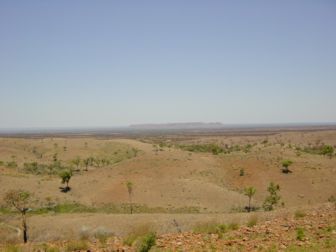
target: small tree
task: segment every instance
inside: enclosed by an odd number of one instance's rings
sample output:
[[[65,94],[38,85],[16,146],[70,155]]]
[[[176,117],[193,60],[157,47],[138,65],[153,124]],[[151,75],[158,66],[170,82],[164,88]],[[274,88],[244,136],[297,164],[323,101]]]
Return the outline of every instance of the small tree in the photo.
[[[61,188],[62,190],[62,192],[68,192],[71,188],[69,186],[69,182],[72,176],[72,171],[70,170],[66,170],[62,171],[59,175],[62,180],[62,184],[66,184],[66,187],[65,188]]]
[[[85,167],[85,171],[88,171],[88,166],[89,166],[91,162],[90,163],[90,158],[87,158],[83,160],[83,163]]]
[[[21,215],[22,220],[23,238],[25,244],[28,240],[28,230],[26,220],[26,214],[29,209],[28,206],[31,202],[31,196],[29,192],[25,191],[21,190],[13,190],[9,191],[5,194],[4,201],[10,206],[17,210]]]
[[[289,170],[289,166],[293,164],[294,163],[290,160],[283,160],[282,163],[282,172],[287,174],[288,173],[292,172]]]
[[[249,187],[244,189],[244,193],[249,199],[247,211],[248,210],[249,213],[251,210],[251,200],[255,193],[256,193],[256,189],[253,187]]]
[[[72,160],[72,162],[76,167],[77,170],[79,170],[79,168],[81,161],[80,157],[76,157],[76,159]]]
[[[132,199],[133,189],[133,183],[131,181],[127,181],[127,183],[126,184],[129,196],[130,206],[130,212],[132,215],[133,211]]]
[[[277,185],[272,182],[271,182],[268,187],[267,190],[270,194],[271,195],[267,196],[263,204],[263,207],[265,211],[270,211],[274,209],[274,206],[276,206],[281,198],[278,194],[277,194],[279,190],[280,192],[280,187],[277,183]]]

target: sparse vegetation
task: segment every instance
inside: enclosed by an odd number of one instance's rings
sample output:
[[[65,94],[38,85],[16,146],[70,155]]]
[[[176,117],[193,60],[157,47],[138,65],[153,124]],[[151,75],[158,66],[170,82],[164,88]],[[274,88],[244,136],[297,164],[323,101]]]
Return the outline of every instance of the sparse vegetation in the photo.
[[[322,143],[318,142],[313,146],[313,145],[306,146],[304,147],[296,146],[296,150],[311,154],[314,154],[327,156],[330,158],[333,156],[334,152],[334,147],[330,145],[320,144]]]
[[[155,146],[159,153],[157,157],[152,151],[152,141],[137,143],[133,140],[123,139],[115,146],[115,140],[95,139],[84,139],[90,143],[88,148],[84,148],[84,140],[77,139],[23,139],[15,145],[11,139],[2,140],[0,147],[6,150],[0,159],[4,161],[0,178],[6,188],[15,188],[15,182],[30,190],[34,189],[36,200],[33,207],[26,216],[32,216],[31,221],[40,220],[42,224],[33,223],[35,228],[27,230],[33,239],[44,239],[44,234],[37,227],[50,228],[52,224],[46,223],[46,219],[55,217],[63,221],[68,217],[71,223],[62,222],[65,228],[69,227],[73,221],[76,226],[68,239],[83,239],[88,245],[89,250],[104,250],[122,243],[121,238],[103,230],[113,230],[118,234],[121,228],[130,229],[120,218],[131,218],[130,224],[135,226],[150,220],[147,214],[135,215],[141,213],[155,213],[182,214],[174,216],[158,215],[158,222],[154,224],[158,232],[170,232],[162,236],[177,238],[172,232],[178,232],[182,243],[184,238],[195,237],[204,244],[203,250],[221,250],[216,243],[212,241],[213,237],[221,238],[234,249],[244,249],[245,245],[236,245],[237,240],[246,239],[243,244],[249,244],[252,238],[258,240],[262,235],[253,231],[258,229],[273,233],[271,225],[266,231],[262,228],[265,219],[273,225],[272,218],[280,215],[277,211],[271,214],[260,212],[253,214],[242,213],[257,210],[257,204],[254,200],[265,180],[274,176],[274,180],[281,185],[287,204],[295,209],[305,209],[291,212],[285,217],[295,224],[291,226],[285,236],[295,243],[304,244],[308,241],[314,243],[315,235],[305,228],[303,241],[296,238],[296,228],[304,225],[312,216],[308,208],[315,203],[313,199],[319,204],[327,199],[331,202],[335,202],[333,191],[323,192],[334,180],[332,169],[334,160],[323,159],[323,156],[309,155],[303,151],[295,149],[299,140],[294,136],[291,150],[286,139],[275,140],[271,135],[266,146],[260,145],[261,136],[253,136],[246,140],[240,137],[221,137],[217,139],[213,136],[191,137],[177,136],[176,140],[170,136],[165,139],[154,137],[155,141],[161,141],[166,143],[156,142]],[[0,215],[4,225],[0,224],[0,237],[5,232],[10,232],[6,241],[17,242],[16,218],[12,217],[16,210],[5,205],[0,200]],[[161,250],[162,238],[161,234],[157,239],[158,247],[152,246],[151,234],[155,234],[151,228],[137,236],[131,231],[125,238],[125,243],[132,245],[132,249],[151,247],[151,251]],[[72,193],[64,195],[55,190],[59,173],[70,170],[77,178],[67,185],[76,188]],[[269,186],[264,204],[260,204],[267,211],[275,209],[282,203],[277,189],[278,185],[273,183],[273,187]],[[223,152],[182,151],[178,149],[168,149],[182,145],[203,145],[211,142],[222,148]],[[323,227],[318,229],[317,236],[323,236],[320,248],[335,247],[334,242],[331,238],[335,230],[331,221],[330,228]],[[284,179],[277,168],[282,164],[283,157],[292,159],[295,163],[295,174],[290,178]],[[53,248],[56,243],[45,247],[40,244],[34,244],[34,248],[42,251],[65,250],[67,246],[65,241],[59,248]],[[117,163],[137,154],[132,147],[132,143],[141,149],[141,157],[120,164]],[[307,193],[297,190],[295,183],[309,186],[313,183],[314,191]],[[144,196],[153,197],[151,204],[133,203],[137,191],[141,194],[136,202],[142,202]],[[203,213],[195,215],[195,222],[201,224],[190,223],[190,215],[182,216],[186,213]],[[9,169],[6,165],[9,159],[17,163],[17,168]],[[214,204],[208,200],[217,197],[229,200]],[[77,172],[75,163],[70,161],[80,157],[81,161]],[[78,225],[77,218],[82,220],[87,217],[89,222]],[[218,213],[223,213],[213,221],[206,221]],[[117,222],[104,222],[105,215]],[[49,233],[57,238],[57,232],[51,228]],[[288,187],[293,191],[293,197],[288,197]],[[53,148],[55,140],[58,142],[58,149]],[[299,176],[304,171],[310,176]],[[95,198],[95,189],[101,194]],[[161,229],[161,223],[170,223]],[[285,224],[278,230],[287,230]],[[275,243],[275,250],[279,250],[279,244]],[[323,177],[319,175],[319,170],[323,170]],[[259,190],[256,196],[254,185]],[[67,151],[63,152],[63,146],[67,146]],[[21,251],[23,244],[16,247]],[[232,209],[233,215],[226,215]],[[249,181],[253,183],[253,187],[249,187]],[[123,215],[131,212],[133,216]],[[246,224],[240,228],[238,223]],[[298,151],[302,156],[295,156]],[[162,184],[157,180],[162,177]],[[244,190],[239,189],[243,186],[247,186]],[[328,203],[328,207],[335,205]],[[213,156],[206,153],[218,155]]]
[[[81,251],[88,250],[89,247],[87,242],[83,240],[78,240],[80,241],[71,241],[67,243],[65,248],[66,252]]]

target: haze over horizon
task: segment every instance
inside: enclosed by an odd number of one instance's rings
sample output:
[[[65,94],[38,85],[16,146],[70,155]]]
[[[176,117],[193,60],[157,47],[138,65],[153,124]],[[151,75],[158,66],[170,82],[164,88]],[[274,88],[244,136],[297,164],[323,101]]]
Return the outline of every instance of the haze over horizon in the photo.
[[[323,123],[336,122],[336,3],[332,1],[283,1],[279,2],[261,1],[234,1],[230,2],[216,1],[171,1],[167,2],[147,1],[129,3],[104,1],[61,1],[53,2],[31,1],[11,1],[5,0],[0,2],[0,129],[21,128],[79,128],[126,126],[132,124],[188,122],[221,122],[225,124]]]

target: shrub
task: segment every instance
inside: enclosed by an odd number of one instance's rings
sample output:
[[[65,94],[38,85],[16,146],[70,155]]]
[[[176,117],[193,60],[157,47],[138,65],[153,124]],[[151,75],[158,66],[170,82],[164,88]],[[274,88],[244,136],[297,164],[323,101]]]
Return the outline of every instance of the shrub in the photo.
[[[244,176],[245,174],[245,172],[243,168],[241,169],[240,170],[239,176],[240,174],[240,176]]]
[[[72,241],[67,244],[65,248],[66,251],[69,252],[77,251],[86,250],[88,249],[88,245],[85,241],[81,240],[82,241]]]
[[[296,210],[294,216],[295,214],[295,218],[297,219],[302,218],[306,216],[306,213],[304,211],[300,210]]]
[[[320,153],[320,154],[329,156],[331,158],[333,154],[334,150],[334,148],[332,146],[328,145],[324,145],[321,150]]]
[[[79,231],[79,236],[81,240],[88,240],[90,237],[90,229],[88,227],[84,226],[82,226],[80,232]]]
[[[7,168],[16,168],[17,167],[17,163],[14,161],[9,161],[11,162],[7,162],[6,165]]]
[[[328,198],[328,202],[334,203],[332,202],[336,203],[336,197],[333,195]]]
[[[304,229],[302,228],[297,228],[296,231],[296,239],[302,241],[304,240],[305,236]]]
[[[107,239],[112,235],[110,231],[102,227],[98,228],[95,232],[94,237],[99,240],[100,243],[102,244],[106,244]]]
[[[248,227],[252,227],[256,225],[258,221],[258,220],[257,216],[251,216],[247,224]]]
[[[133,230],[131,230],[125,238],[124,237],[123,243],[129,246],[133,246],[132,245],[137,239],[146,235],[146,234],[153,233],[152,228],[149,224],[142,224],[144,225],[140,225],[133,228]]]
[[[274,206],[276,206],[280,200],[282,198],[277,194],[279,190],[280,192],[280,186],[275,184],[272,181],[267,189],[267,190],[270,194],[271,195],[267,196],[263,204],[263,207],[265,211],[270,211],[274,209]]]
[[[200,223],[195,226],[194,225],[193,232],[196,233],[214,234],[218,234],[219,235],[227,231],[228,227],[224,224],[219,224],[213,221],[209,221],[211,222]]]
[[[228,226],[228,229],[233,230],[237,230],[239,228],[239,224],[235,222],[231,222]]]
[[[294,163],[290,160],[283,160],[282,163],[282,172],[285,173],[290,173],[291,171],[289,170],[289,166],[293,164]]]
[[[52,247],[47,244],[41,244],[43,245],[39,245],[36,249],[35,247],[33,251],[35,252],[36,251],[51,252],[60,252],[60,249],[56,247]]]
[[[137,245],[137,251],[142,252],[147,252],[155,245],[156,241],[156,234],[154,232],[150,232],[152,233],[147,234],[140,239],[138,244]]]

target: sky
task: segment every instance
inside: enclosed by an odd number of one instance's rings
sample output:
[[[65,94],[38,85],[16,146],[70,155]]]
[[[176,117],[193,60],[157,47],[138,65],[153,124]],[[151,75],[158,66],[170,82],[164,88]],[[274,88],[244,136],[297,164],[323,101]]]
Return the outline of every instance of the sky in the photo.
[[[170,0],[136,1],[90,1],[80,0],[36,1],[0,0],[0,128],[110,127],[141,123],[198,122],[221,122],[225,124],[336,122],[336,2],[303,0],[275,1]]]

